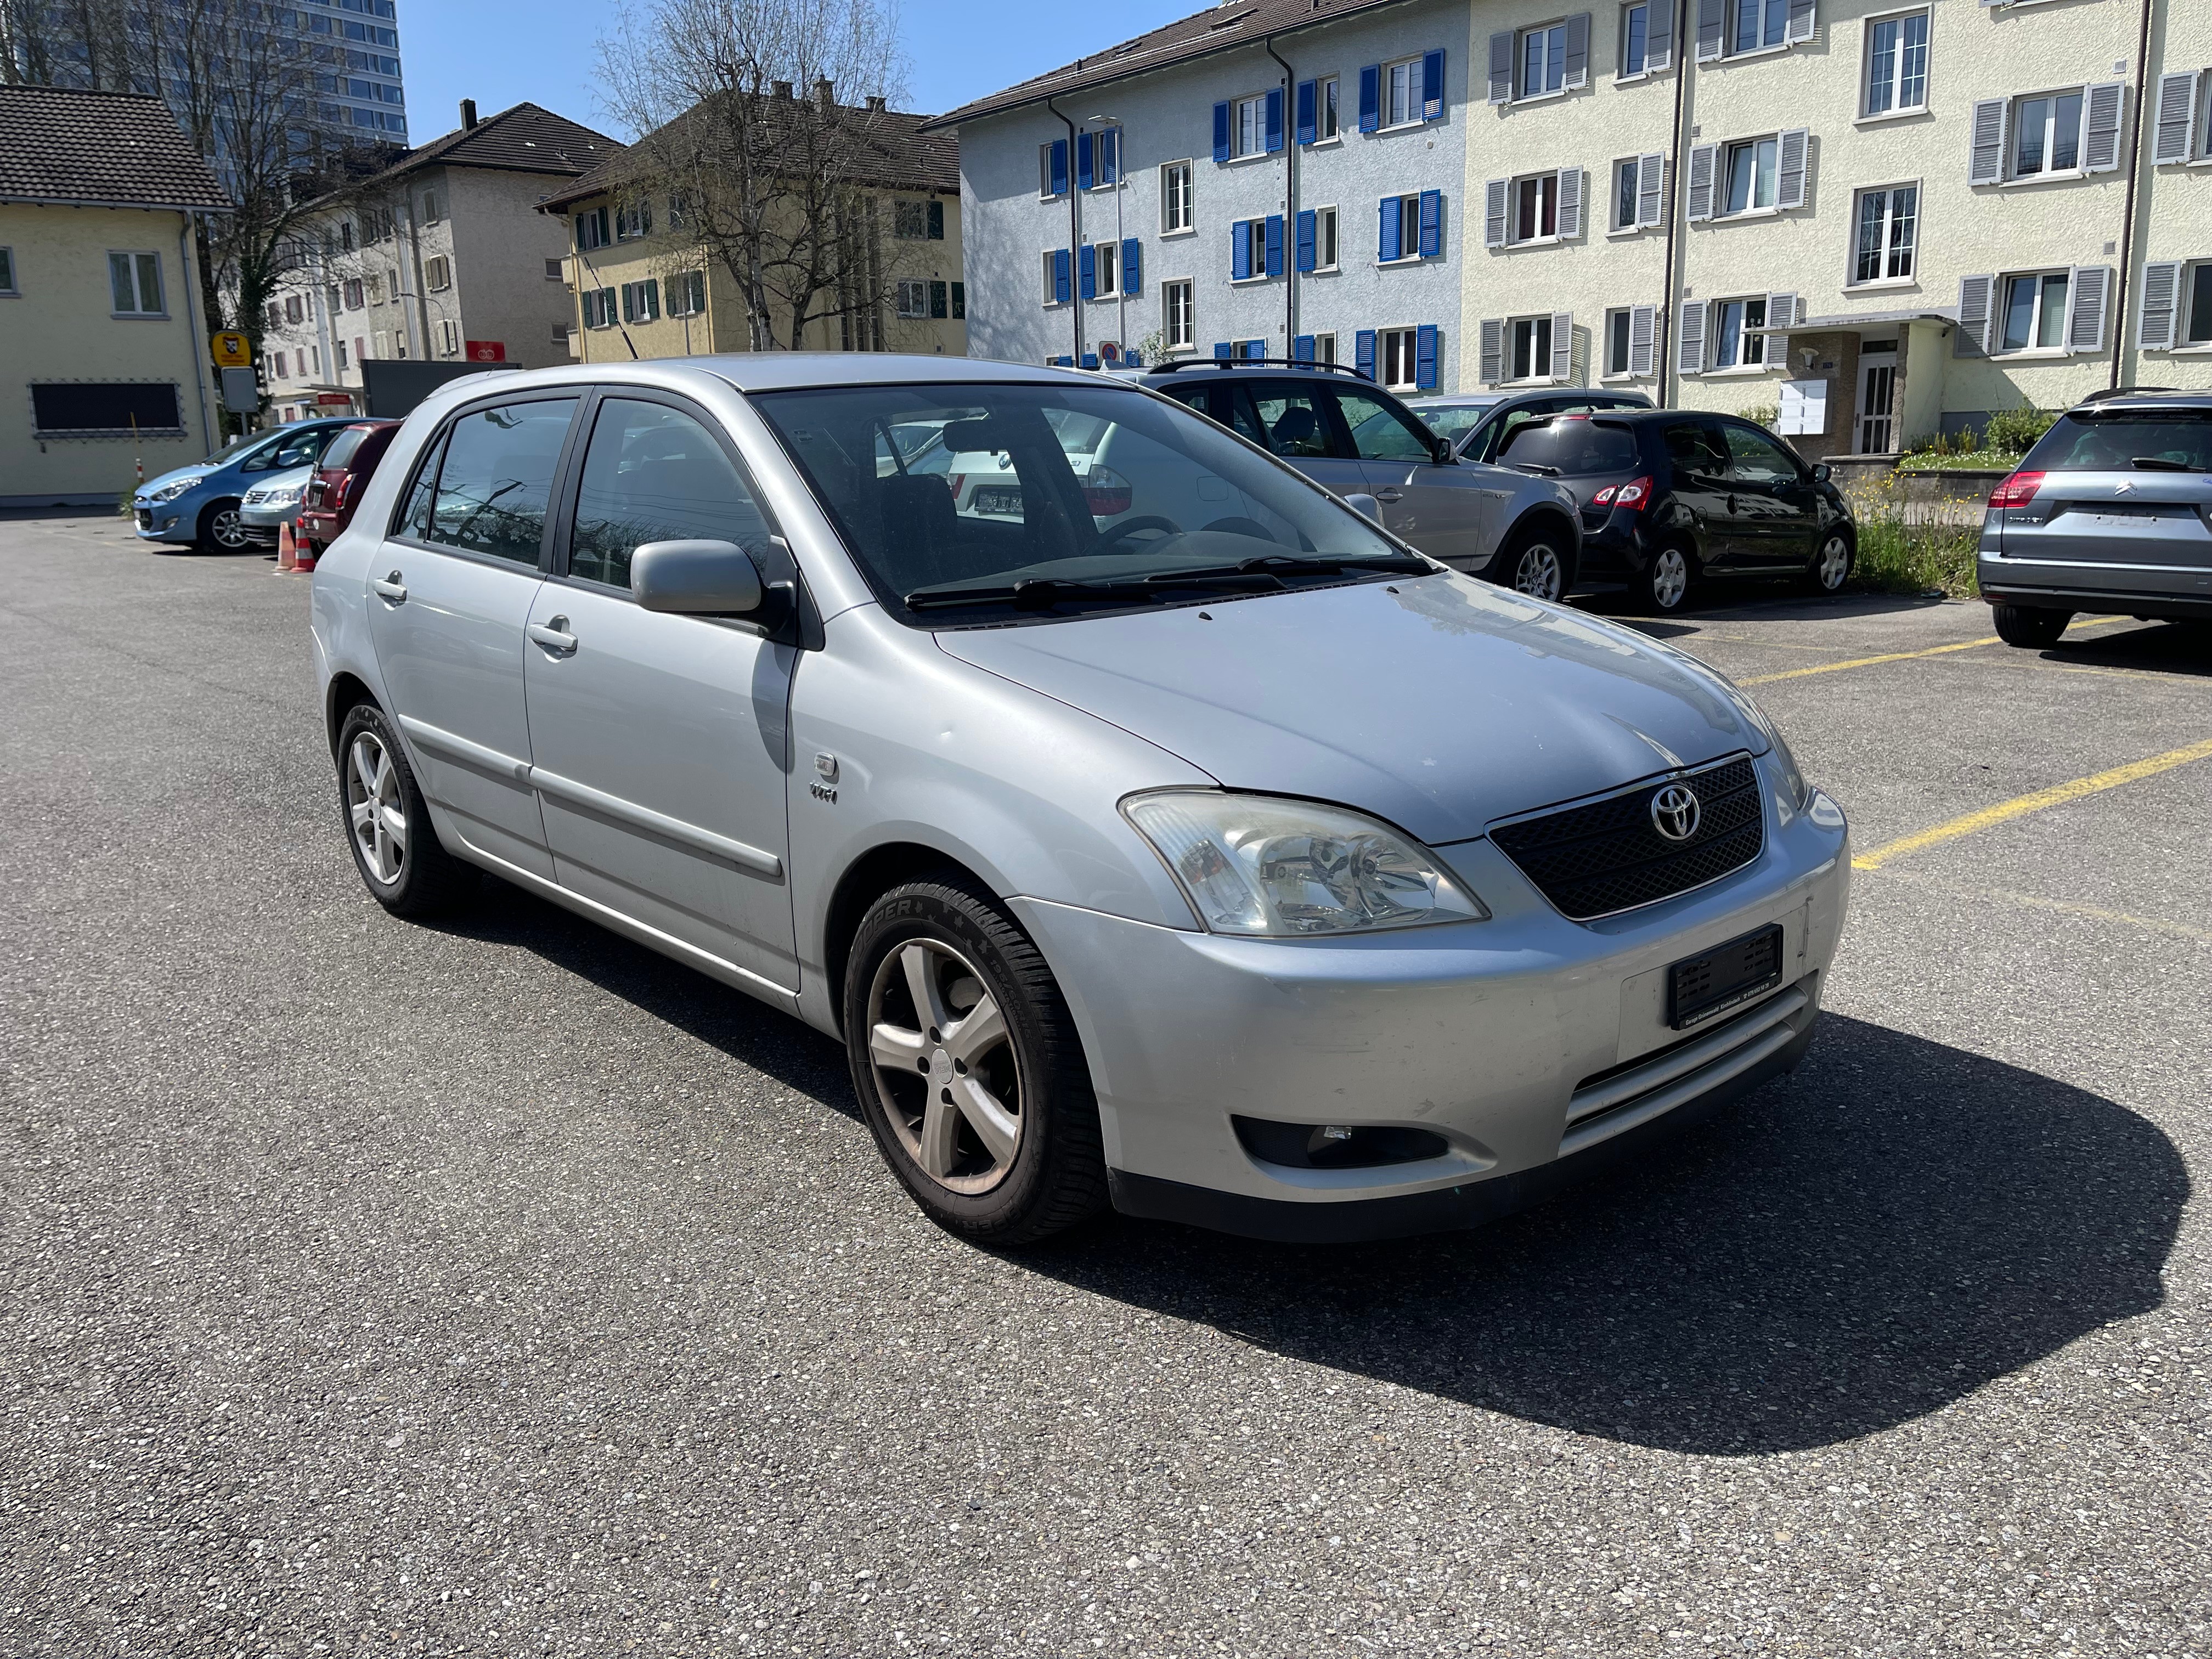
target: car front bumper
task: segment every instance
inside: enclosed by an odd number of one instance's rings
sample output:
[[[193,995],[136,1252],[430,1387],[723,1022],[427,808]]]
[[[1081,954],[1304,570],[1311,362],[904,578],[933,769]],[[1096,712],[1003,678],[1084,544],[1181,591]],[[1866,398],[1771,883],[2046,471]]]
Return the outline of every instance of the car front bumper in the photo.
[[[1710,886],[1589,925],[1560,917],[1487,839],[1437,849],[1492,907],[1491,921],[1330,939],[1255,940],[1164,928],[1031,899],[1014,902],[1066,991],[1087,1048],[1117,1208],[1261,1237],[1339,1241],[1468,1226],[1520,1207],[1655,1134],[1693,1121],[1795,1064],[1808,1045],[1848,902],[1849,833],[1793,811],[1781,821],[1765,763],[1767,839],[1758,859]],[[1663,1007],[1670,965],[1771,923],[1784,928],[1781,985],[1759,1001],[1681,1034],[1667,1025]],[[1280,1123],[1421,1129],[1443,1138],[1446,1151],[1418,1162],[1318,1170],[1266,1162],[1247,1150],[1231,1121],[1237,1115]]]
[[[133,498],[133,531],[138,540],[164,543],[191,542],[197,535],[198,508],[192,497],[189,495],[164,502],[149,503],[143,498]]]
[[[278,544],[280,526],[295,522],[299,510],[298,502],[281,507],[241,507],[238,514],[240,526],[248,540],[257,545],[273,547]]]

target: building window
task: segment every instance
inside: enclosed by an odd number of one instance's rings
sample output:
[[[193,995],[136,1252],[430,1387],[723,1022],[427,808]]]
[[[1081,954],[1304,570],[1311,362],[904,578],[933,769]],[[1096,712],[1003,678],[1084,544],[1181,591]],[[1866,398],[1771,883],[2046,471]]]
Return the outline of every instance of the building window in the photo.
[[[325,300],[326,314],[335,317],[343,308],[343,290],[339,285],[334,283],[327,286],[325,290]]]
[[[284,325],[282,309],[278,302],[272,301],[268,303],[265,311],[265,321],[267,328],[272,331],[279,329]]]
[[[648,278],[621,284],[622,319],[626,323],[642,323],[656,319],[659,314],[658,284],[654,279]]]
[[[374,356],[379,360],[390,360],[392,356],[390,334],[388,331],[378,331],[374,333]]]
[[[1787,42],[1790,0],[1732,0],[1733,19],[1729,38],[1730,54],[1741,54],[1783,46]]]
[[[901,240],[944,240],[944,204],[935,200],[916,201],[902,200],[894,203],[894,236]]]
[[[349,368],[350,362],[347,343],[342,340],[336,343],[334,347],[336,368],[342,374]]]
[[[1340,134],[1339,95],[1339,81],[1336,76],[1319,78],[1314,84],[1316,106],[1314,142],[1323,142],[1338,137]]]
[[[653,224],[649,202],[641,201],[623,208],[617,217],[617,240],[639,240],[649,234]]]
[[[1263,278],[1270,275],[1267,235],[1269,221],[1262,218],[1237,222],[1232,228],[1232,281],[1245,281]]]
[[[380,275],[369,276],[365,279],[368,301],[370,306],[380,306],[384,303],[383,281]]]
[[[1616,307],[1607,312],[1603,378],[1626,378],[1631,373],[1632,313],[1628,307]]]
[[[12,249],[0,246],[0,295],[14,295],[19,293],[16,283]]]
[[[2062,349],[2065,343],[2065,324],[2070,275],[2066,270],[2008,275],[2002,279],[2002,305],[1999,349],[2007,352]]]
[[[965,319],[964,283],[956,281],[950,283],[951,297],[951,319],[956,320],[962,320]]]
[[[1382,71],[1383,88],[1382,125],[1386,128],[1421,122],[1425,91],[1423,58],[1418,56],[1387,64]]]
[[[457,325],[451,319],[441,319],[437,325],[439,349],[441,355],[449,357],[458,356],[460,349],[460,341]]]
[[[2185,305],[2180,332],[2183,343],[2191,345],[2212,344],[2212,262],[2191,267],[2183,287]]]
[[[1164,234],[1184,232],[1193,229],[1192,194],[1192,164],[1188,159],[1162,165],[1160,171],[1161,229]]]
[[[363,279],[348,279],[343,285],[344,306],[348,311],[357,311],[364,307],[365,286]]]
[[[1056,139],[1039,145],[1039,196],[1047,200],[1065,194],[1068,186],[1068,158],[1066,140]]]
[[[550,343],[556,347],[565,347],[569,343],[571,331],[569,324],[556,320],[550,326]]]
[[[1642,170],[1640,158],[1630,157],[1615,162],[1610,228],[1617,232],[1636,229],[1639,225]]]
[[[609,240],[607,209],[601,207],[575,216],[575,244],[579,250],[592,251],[605,246]]]
[[[287,354],[280,351],[274,354],[273,360],[274,378],[281,380],[289,378],[287,368]]]
[[[902,319],[927,319],[928,313],[927,283],[923,280],[901,280],[896,283],[895,297],[896,314]]]
[[[1564,21],[1522,31],[1517,39],[1516,96],[1525,99],[1561,91],[1565,84],[1566,27]]]
[[[1509,241],[1517,243],[1555,238],[1558,234],[1558,173],[1539,174],[1515,181],[1512,225]]]
[[[1852,280],[1856,284],[1907,279],[1914,276],[1917,223],[1917,188],[1913,185],[1862,191],[1858,202],[1856,241]]]
[[[1514,380],[1549,380],[1552,374],[1553,340],[1553,319],[1549,314],[1510,319],[1510,378]]]
[[[1339,265],[1339,210],[1334,206],[1313,210],[1314,263],[1311,269],[1317,271],[1334,270]]]
[[[1079,134],[1079,175],[1088,173],[1088,179],[1079,177],[1078,182],[1091,189],[1108,189],[1120,183],[1120,157],[1121,130],[1109,125],[1094,133]]]
[[[1109,240],[1095,244],[1092,249],[1093,279],[1091,297],[1109,298],[1116,295],[1120,287],[1118,273],[1118,243]]]
[[[1062,290],[1065,285],[1064,252],[1055,250],[1044,250],[1041,257],[1042,288],[1042,303],[1048,307],[1065,302],[1066,296]]]
[[[1729,144],[1725,150],[1725,192],[1723,213],[1736,214],[1772,208],[1776,203],[1778,138],[1771,136]]]
[[[1310,337],[1310,349],[1304,360],[1317,364],[1334,364],[1337,361],[1337,334],[1332,332],[1316,334]]]
[[[307,364],[304,372],[317,377],[322,374],[322,367],[319,346],[310,345],[306,350]]]
[[[442,291],[451,287],[450,261],[444,256],[434,256],[425,263],[425,283],[431,291]]]
[[[1648,3],[1623,6],[1621,15],[1621,40],[1620,63],[1617,78],[1628,78],[1645,73],[1650,51],[1650,7]],[[1669,3],[1671,0],[1662,0],[1662,3]]]
[[[2080,167],[2085,100],[2081,88],[2017,100],[2014,107],[2012,175],[2023,178],[2075,171]]]
[[[422,199],[422,221],[428,225],[441,222],[442,212],[439,197],[434,191],[425,192]]]
[[[600,329],[614,326],[618,314],[617,291],[611,288],[585,290],[580,296],[585,327]]]
[[[299,295],[288,295],[283,301],[284,319],[288,323],[296,325],[303,320],[304,308],[301,298]]]
[[[667,313],[672,317],[696,316],[705,310],[705,273],[702,270],[676,273],[666,280]]]
[[[1182,350],[1194,348],[1196,338],[1194,308],[1194,283],[1188,279],[1162,283],[1163,326],[1166,350]]]
[[[1419,375],[1418,357],[1418,330],[1413,326],[1377,331],[1377,363],[1382,384],[1387,388],[1400,391],[1417,389]]]
[[[113,309],[116,315],[159,316],[164,314],[159,255],[150,252],[111,252],[108,257]]]
[[[1719,368],[1764,366],[1766,338],[1762,331],[1766,323],[1766,300],[1761,296],[1717,301],[1713,307],[1713,368]]]
[[[1238,158],[1264,153],[1266,147],[1266,94],[1261,94],[1233,100],[1231,111],[1231,155]]]
[[[556,258],[544,259],[544,273],[546,280],[553,282],[564,281],[563,263],[562,259]]]
[[[1922,11],[1875,20],[1866,27],[1866,59],[1862,114],[1871,115],[1918,110],[1925,106],[1928,54],[1929,14]]]

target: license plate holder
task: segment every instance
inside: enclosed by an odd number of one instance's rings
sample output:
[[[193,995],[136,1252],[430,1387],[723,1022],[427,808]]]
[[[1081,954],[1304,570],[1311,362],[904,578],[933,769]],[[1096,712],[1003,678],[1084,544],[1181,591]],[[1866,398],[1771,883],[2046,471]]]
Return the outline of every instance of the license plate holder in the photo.
[[[1682,1030],[1703,1024],[1779,987],[1782,981],[1784,931],[1780,924],[1770,924],[1671,965],[1668,974],[1668,1023],[1672,1029]]]

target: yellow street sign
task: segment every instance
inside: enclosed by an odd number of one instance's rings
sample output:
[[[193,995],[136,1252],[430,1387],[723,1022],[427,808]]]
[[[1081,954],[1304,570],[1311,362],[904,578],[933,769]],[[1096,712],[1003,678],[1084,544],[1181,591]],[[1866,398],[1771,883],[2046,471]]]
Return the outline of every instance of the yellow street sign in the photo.
[[[214,363],[220,368],[244,368],[252,366],[252,356],[247,337],[239,332],[218,332],[210,337]]]

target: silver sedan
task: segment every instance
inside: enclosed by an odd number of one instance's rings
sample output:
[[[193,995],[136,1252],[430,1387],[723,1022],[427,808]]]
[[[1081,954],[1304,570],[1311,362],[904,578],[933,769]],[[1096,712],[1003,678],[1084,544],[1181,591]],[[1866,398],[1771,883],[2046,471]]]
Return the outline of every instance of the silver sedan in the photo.
[[[969,1237],[1010,1244],[1116,1209],[1270,1237],[1341,1240],[1474,1224],[1746,1093],[1805,1054],[1846,906],[1845,822],[1750,699],[1696,660],[1627,629],[1474,580],[1420,556],[1263,449],[1145,388],[1073,373],[945,359],[775,355],[559,368],[453,382],[416,410],[313,578],[312,629],[344,836],[370,895],[403,917],[462,902],[481,871],[543,896],[842,1040],[857,1097],[888,1165],[928,1214]],[[951,458],[990,457],[988,487],[907,465],[917,430]]]

